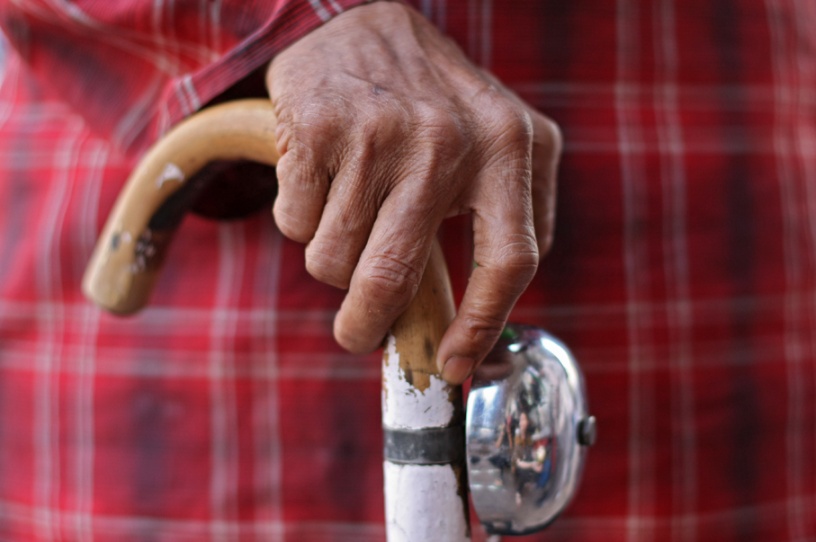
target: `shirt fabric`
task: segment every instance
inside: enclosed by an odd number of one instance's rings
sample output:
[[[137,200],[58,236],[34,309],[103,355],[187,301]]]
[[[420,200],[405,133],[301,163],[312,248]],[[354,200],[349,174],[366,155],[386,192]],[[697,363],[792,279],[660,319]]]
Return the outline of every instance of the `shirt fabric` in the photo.
[[[383,528],[379,354],[352,357],[333,343],[330,324],[343,294],[310,278],[303,269],[303,247],[281,237],[268,212],[228,223],[189,217],[181,227],[148,310],[124,320],[104,313],[83,300],[79,287],[84,266],[119,189],[146,146],[172,125],[260,67],[285,46],[358,1],[350,0],[124,0],[113,2],[46,0],[0,1],[0,18],[11,45],[0,91],[0,541],[382,541]],[[603,0],[567,1],[418,0],[413,4],[480,63],[560,124],[565,135],[555,245],[511,319],[544,327],[569,344],[583,366],[600,437],[589,455],[581,490],[570,508],[546,532],[518,539],[539,541],[816,541],[816,100],[816,3],[802,0]],[[442,234],[457,297],[463,293],[472,256],[466,218],[446,222]]]

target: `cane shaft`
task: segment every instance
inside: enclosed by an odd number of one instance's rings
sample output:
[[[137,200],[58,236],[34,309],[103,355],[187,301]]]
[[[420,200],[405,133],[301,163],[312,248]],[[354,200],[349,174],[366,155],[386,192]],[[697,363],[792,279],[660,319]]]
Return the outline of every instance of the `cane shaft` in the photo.
[[[409,542],[431,540],[447,542],[469,541],[469,531],[464,450],[464,418],[461,387],[449,385],[442,380],[435,362],[437,347],[454,314],[454,306],[448,274],[439,244],[435,242],[426,271],[416,296],[407,310],[394,324],[383,355],[383,427],[386,438],[384,474],[385,480],[386,518],[389,542]],[[401,449],[392,449],[398,443],[410,445]]]

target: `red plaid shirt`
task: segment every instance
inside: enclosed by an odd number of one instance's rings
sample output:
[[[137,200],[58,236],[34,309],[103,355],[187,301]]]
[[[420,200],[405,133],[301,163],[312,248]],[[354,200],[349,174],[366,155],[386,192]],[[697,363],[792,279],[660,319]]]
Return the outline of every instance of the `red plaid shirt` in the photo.
[[[331,320],[343,293],[317,283],[304,273],[302,247],[280,237],[268,212],[243,221],[218,223],[192,217],[183,224],[150,308],[134,318],[117,319],[89,305],[79,293],[80,276],[104,219],[129,169],[158,134],[267,62],[278,50],[358,0],[132,0],[108,1],[3,0],[0,18],[14,50],[8,54],[0,96],[0,541],[383,541],[379,356],[357,357],[343,353],[331,340]],[[461,44],[467,53],[560,123],[565,135],[555,246],[512,318],[545,327],[569,343],[583,364],[600,432],[576,502],[548,531],[522,540],[629,541],[816,541],[816,41],[816,3],[809,0],[607,0],[565,1],[417,0],[416,6]],[[461,294],[471,260],[466,220],[454,220],[443,231],[456,289]]]

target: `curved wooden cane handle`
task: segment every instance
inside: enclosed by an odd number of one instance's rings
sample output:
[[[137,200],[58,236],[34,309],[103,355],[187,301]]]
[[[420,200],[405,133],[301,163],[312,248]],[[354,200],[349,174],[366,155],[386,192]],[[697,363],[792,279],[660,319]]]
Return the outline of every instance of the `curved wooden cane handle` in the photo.
[[[209,163],[218,160],[249,160],[273,166],[279,158],[275,143],[276,118],[268,100],[246,100],[226,104],[205,110],[179,124],[148,152],[130,176],[109,217],[89,263],[83,281],[83,291],[88,298],[109,311],[120,314],[128,314],[138,311],[146,305],[169,244],[184,212],[174,208],[174,201],[180,198],[188,180]]]
[[[461,388],[443,383],[434,361],[438,344],[455,312],[445,261],[436,242],[418,293],[405,313],[394,324],[383,359],[383,419],[386,436],[386,512],[389,540],[421,540],[460,541],[469,539],[464,457],[464,435]],[[88,298],[109,311],[121,314],[134,313],[146,305],[172,238],[186,211],[188,180],[209,163],[218,160],[249,160],[274,166],[279,157],[275,142],[276,118],[269,100],[243,100],[209,108],[180,123],[149,151],[128,180],[111,213],[86,270],[82,288]]]

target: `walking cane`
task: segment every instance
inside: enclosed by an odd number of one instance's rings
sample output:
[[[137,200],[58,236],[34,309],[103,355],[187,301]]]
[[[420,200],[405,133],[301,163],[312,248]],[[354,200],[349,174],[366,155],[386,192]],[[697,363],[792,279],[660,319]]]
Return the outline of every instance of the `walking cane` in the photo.
[[[560,513],[575,493],[583,465],[586,447],[594,441],[594,418],[588,415],[582,375],[573,357],[564,345],[539,329],[512,325],[489,357],[501,377],[474,378],[468,405],[467,432],[461,388],[444,383],[435,364],[436,349],[455,312],[447,270],[439,244],[435,243],[416,297],[390,330],[383,355],[382,390],[386,529],[388,542],[461,542],[470,540],[468,489],[473,493],[473,504],[488,532],[519,534],[541,529]],[[87,297],[109,311],[120,314],[134,313],[146,305],[175,231],[194,198],[197,188],[185,182],[213,161],[246,160],[274,166],[279,158],[274,137],[276,122],[272,106],[268,100],[245,100],[208,108],[179,124],[147,153],[128,180],[107,221],[88,266],[82,285]],[[521,447],[502,439],[510,430],[509,417],[523,418],[534,440]],[[538,483],[531,486],[527,480],[532,472],[538,475]]]
[[[455,312],[445,264],[440,249],[435,245],[418,293],[389,335],[383,358],[383,422],[385,434],[385,488],[388,541],[469,541],[464,442],[464,418],[461,387],[444,384],[435,365],[436,347]],[[274,166],[279,158],[274,137],[276,122],[272,106],[268,100],[246,100],[209,108],[179,124],[148,152],[128,180],[107,221],[87,269],[83,283],[85,295],[108,311],[120,314],[134,313],[146,305],[174,232],[186,210],[179,207],[186,181],[208,164],[217,160],[248,160]]]

